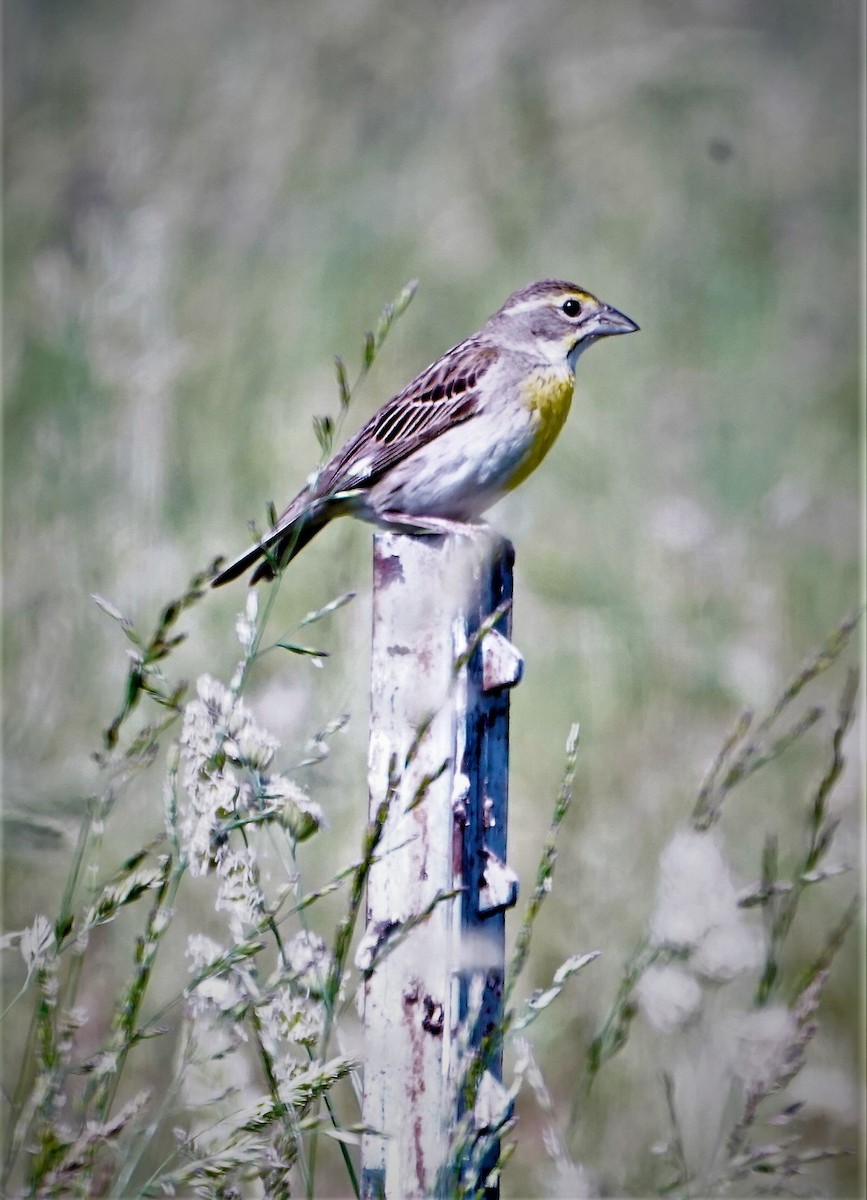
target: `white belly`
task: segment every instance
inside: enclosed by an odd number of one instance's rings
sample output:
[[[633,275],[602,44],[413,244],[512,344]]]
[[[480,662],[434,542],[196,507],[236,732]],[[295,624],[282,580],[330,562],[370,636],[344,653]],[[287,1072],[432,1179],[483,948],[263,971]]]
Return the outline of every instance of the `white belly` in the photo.
[[[535,421],[532,413],[520,413],[520,424],[513,422],[505,429],[500,419],[498,430],[490,417],[479,416],[450,430],[390,470],[385,478],[371,489],[367,499],[373,513],[392,512],[440,517],[457,520],[472,520],[489,508],[508,490],[510,481],[533,446]]]

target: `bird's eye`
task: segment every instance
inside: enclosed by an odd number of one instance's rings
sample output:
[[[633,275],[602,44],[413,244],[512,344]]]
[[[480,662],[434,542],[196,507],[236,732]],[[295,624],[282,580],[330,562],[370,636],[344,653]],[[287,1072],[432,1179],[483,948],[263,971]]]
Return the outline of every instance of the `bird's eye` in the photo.
[[[573,318],[581,314],[581,305],[575,298],[569,298],[562,303],[562,310],[568,317]]]

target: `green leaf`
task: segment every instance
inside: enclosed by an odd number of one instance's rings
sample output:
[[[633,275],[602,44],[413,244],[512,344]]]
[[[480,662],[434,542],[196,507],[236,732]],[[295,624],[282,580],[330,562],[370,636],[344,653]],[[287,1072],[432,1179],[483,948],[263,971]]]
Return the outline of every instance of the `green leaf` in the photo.
[[[418,287],[418,280],[412,279],[407,282],[393,303],[393,320],[397,319],[406,311],[416,292]]]
[[[346,369],[343,359],[339,356],[335,356],[334,360],[339,392],[339,396],[341,409],[345,410],[349,405],[351,397],[351,392]]]
[[[381,312],[373,333],[367,333],[365,341],[365,369],[369,368],[386,338],[395,321],[405,310],[413,296],[417,286],[416,281],[412,281],[403,288],[395,301],[386,305]]]
[[[326,455],[330,453],[333,442],[334,432],[334,424],[333,419],[327,415],[325,416],[315,416],[313,419],[314,430],[322,452]]]
[[[302,646],[296,644],[283,641],[278,641],[276,645],[294,654],[310,656],[316,658],[322,658],[329,657],[329,652],[313,648]]]

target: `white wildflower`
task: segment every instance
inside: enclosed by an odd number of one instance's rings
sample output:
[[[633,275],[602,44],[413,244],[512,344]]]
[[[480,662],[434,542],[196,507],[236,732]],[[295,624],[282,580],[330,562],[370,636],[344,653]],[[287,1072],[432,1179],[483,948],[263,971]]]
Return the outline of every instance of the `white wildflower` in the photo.
[[[273,775],[267,780],[265,793],[266,797],[275,807],[279,807],[280,803],[288,801],[295,805],[303,805],[309,801],[309,797],[302,787],[286,776],[282,775]]]
[[[188,936],[186,955],[190,960],[190,969],[193,974],[197,974],[205,967],[219,960],[225,953],[224,948],[213,939],[201,934],[192,934]]]
[[[197,692],[199,699],[208,711],[213,724],[217,726],[225,724],[236,703],[236,698],[233,692],[221,682],[206,674],[197,679]]]
[[[324,939],[317,935],[307,931],[299,931],[286,946],[284,956],[287,967],[298,984],[314,991],[320,991],[330,969],[330,954]]]
[[[726,982],[759,966],[763,960],[764,947],[763,938],[758,929],[747,920],[743,910],[737,910],[737,917],[724,924],[711,929],[695,949],[690,961],[690,967],[700,976],[712,982]]]
[[[655,943],[691,948],[695,947],[712,927],[727,922],[737,905],[737,894],[717,836],[714,832],[697,832],[690,830],[679,830],[661,853],[659,867],[660,874],[655,907],[651,920],[651,933]]]
[[[216,860],[220,883],[215,908],[228,912],[230,927],[234,937],[239,941],[245,938],[251,926],[257,925],[266,909],[265,898],[258,881],[258,870],[253,852],[250,847],[234,848],[225,844],[218,849]]]
[[[236,698],[231,710],[228,715],[224,726],[227,733],[230,737],[235,738],[242,733],[249,724],[254,723],[254,718],[247,704],[241,698]]]
[[[636,995],[641,1012],[652,1027],[663,1033],[670,1033],[679,1029],[698,1013],[702,1003],[702,989],[691,973],[677,964],[651,966],[642,975],[636,987]]]
[[[738,904],[739,893],[723,853],[717,833],[682,830],[676,833],[660,856],[660,874],[655,907],[650,923],[653,942],[692,950],[689,966],[699,974],[714,981],[726,981],[756,966],[761,959],[762,941],[754,922]]]
[[[206,874],[210,868],[213,856],[213,844],[219,829],[219,824],[210,813],[205,814],[187,813],[182,821],[179,832],[183,852],[192,875],[199,876]]]
[[[221,1014],[229,1013],[243,1003],[245,997],[237,979],[233,976],[211,975],[200,981],[191,992],[188,1001],[189,1010],[194,1017],[205,1016],[214,1017]]]
[[[226,745],[233,731],[245,730],[253,722],[243,703],[231,691],[209,676],[203,675],[197,682],[197,697],[185,707],[180,743],[180,778],[187,800],[181,816],[178,832],[192,875],[203,875],[210,869],[223,834],[222,823],[236,814],[243,785],[230,765],[218,764],[217,755]]]
[[[235,623],[236,634],[242,647],[248,651],[252,648],[255,638],[258,613],[258,594],[254,589],[249,588],[244,612],[237,615]]]
[[[222,711],[222,698],[216,690],[220,685],[209,676],[204,675],[197,682],[197,698],[188,702],[185,707],[180,738],[180,752],[181,782],[185,789],[195,785],[201,772],[209,768],[220,744],[220,737],[224,722]]]
[[[247,1036],[242,1024],[232,1021],[226,1022],[224,1017],[249,1001],[253,987],[251,977],[236,967],[219,969],[200,980],[187,993],[187,1005],[189,1014],[198,1025],[216,1028],[222,1022],[226,1027],[232,1047],[245,1040]],[[221,945],[212,939],[200,934],[193,934],[188,938],[186,955],[190,961],[190,972],[194,977],[206,972],[208,968],[218,963],[227,953]]]
[[[729,1028],[730,1048],[730,1064],[733,1072],[747,1090],[769,1091],[784,1071],[791,1049],[798,1039],[797,1021],[787,1007],[778,1005],[742,1013],[732,1018]]]
[[[222,822],[236,811],[239,788],[238,781],[230,767],[209,775],[201,774],[187,787],[188,804],[182,816],[179,829],[180,841],[193,875],[203,875],[210,869],[223,836]]]
[[[233,737],[227,737],[223,740],[221,748],[225,757],[236,762],[240,761],[240,751]]]
[[[221,749],[242,761],[240,746],[242,738],[260,754],[269,749],[272,753],[277,744],[267,733],[258,727],[247,705],[230,689],[207,675],[202,675],[197,682],[197,698],[186,704],[180,741],[183,772],[182,781],[185,787],[189,787],[196,774],[213,769],[215,755]]]
[[[235,751],[233,755],[240,763],[260,772],[269,766],[279,745],[278,741],[252,721],[248,719],[232,741]],[[225,744],[227,754],[229,744],[228,740]]]
[[[214,769],[214,758],[218,751],[242,765],[262,770],[270,762],[279,743],[257,724],[248,706],[231,690],[208,676],[201,676],[197,685],[198,698],[186,705],[181,738],[181,760],[185,769],[181,780],[186,788],[194,784],[196,775]]]
[[[273,810],[277,812],[281,823],[295,841],[302,842],[317,832],[324,822],[324,816],[321,806],[313,800],[293,781],[282,775],[274,775],[269,778],[265,786],[265,798]]]
[[[319,1041],[324,1025],[325,1006],[312,998],[292,993],[288,987],[284,987],[272,995],[266,1003],[257,1007],[263,1043],[273,1058],[282,1057],[284,1043],[313,1047]]]
[[[94,1074],[98,1077],[110,1076],[116,1074],[118,1066],[118,1053],[115,1051],[104,1051],[98,1055],[93,1061],[92,1068]]]
[[[36,970],[43,966],[49,954],[53,950],[55,943],[53,926],[47,918],[40,914],[35,919],[33,925],[21,931],[19,946],[23,958],[26,965],[28,978]]]

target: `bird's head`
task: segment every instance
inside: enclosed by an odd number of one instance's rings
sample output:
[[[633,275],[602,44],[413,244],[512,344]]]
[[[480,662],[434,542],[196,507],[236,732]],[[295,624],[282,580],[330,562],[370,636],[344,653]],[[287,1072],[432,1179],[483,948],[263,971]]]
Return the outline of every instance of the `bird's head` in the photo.
[[[637,331],[640,327],[624,314],[572,283],[559,280],[545,280],[516,291],[489,321],[486,329],[500,343],[522,352],[533,353],[555,365],[561,364],[565,358],[573,370],[579,354],[601,337]]]

